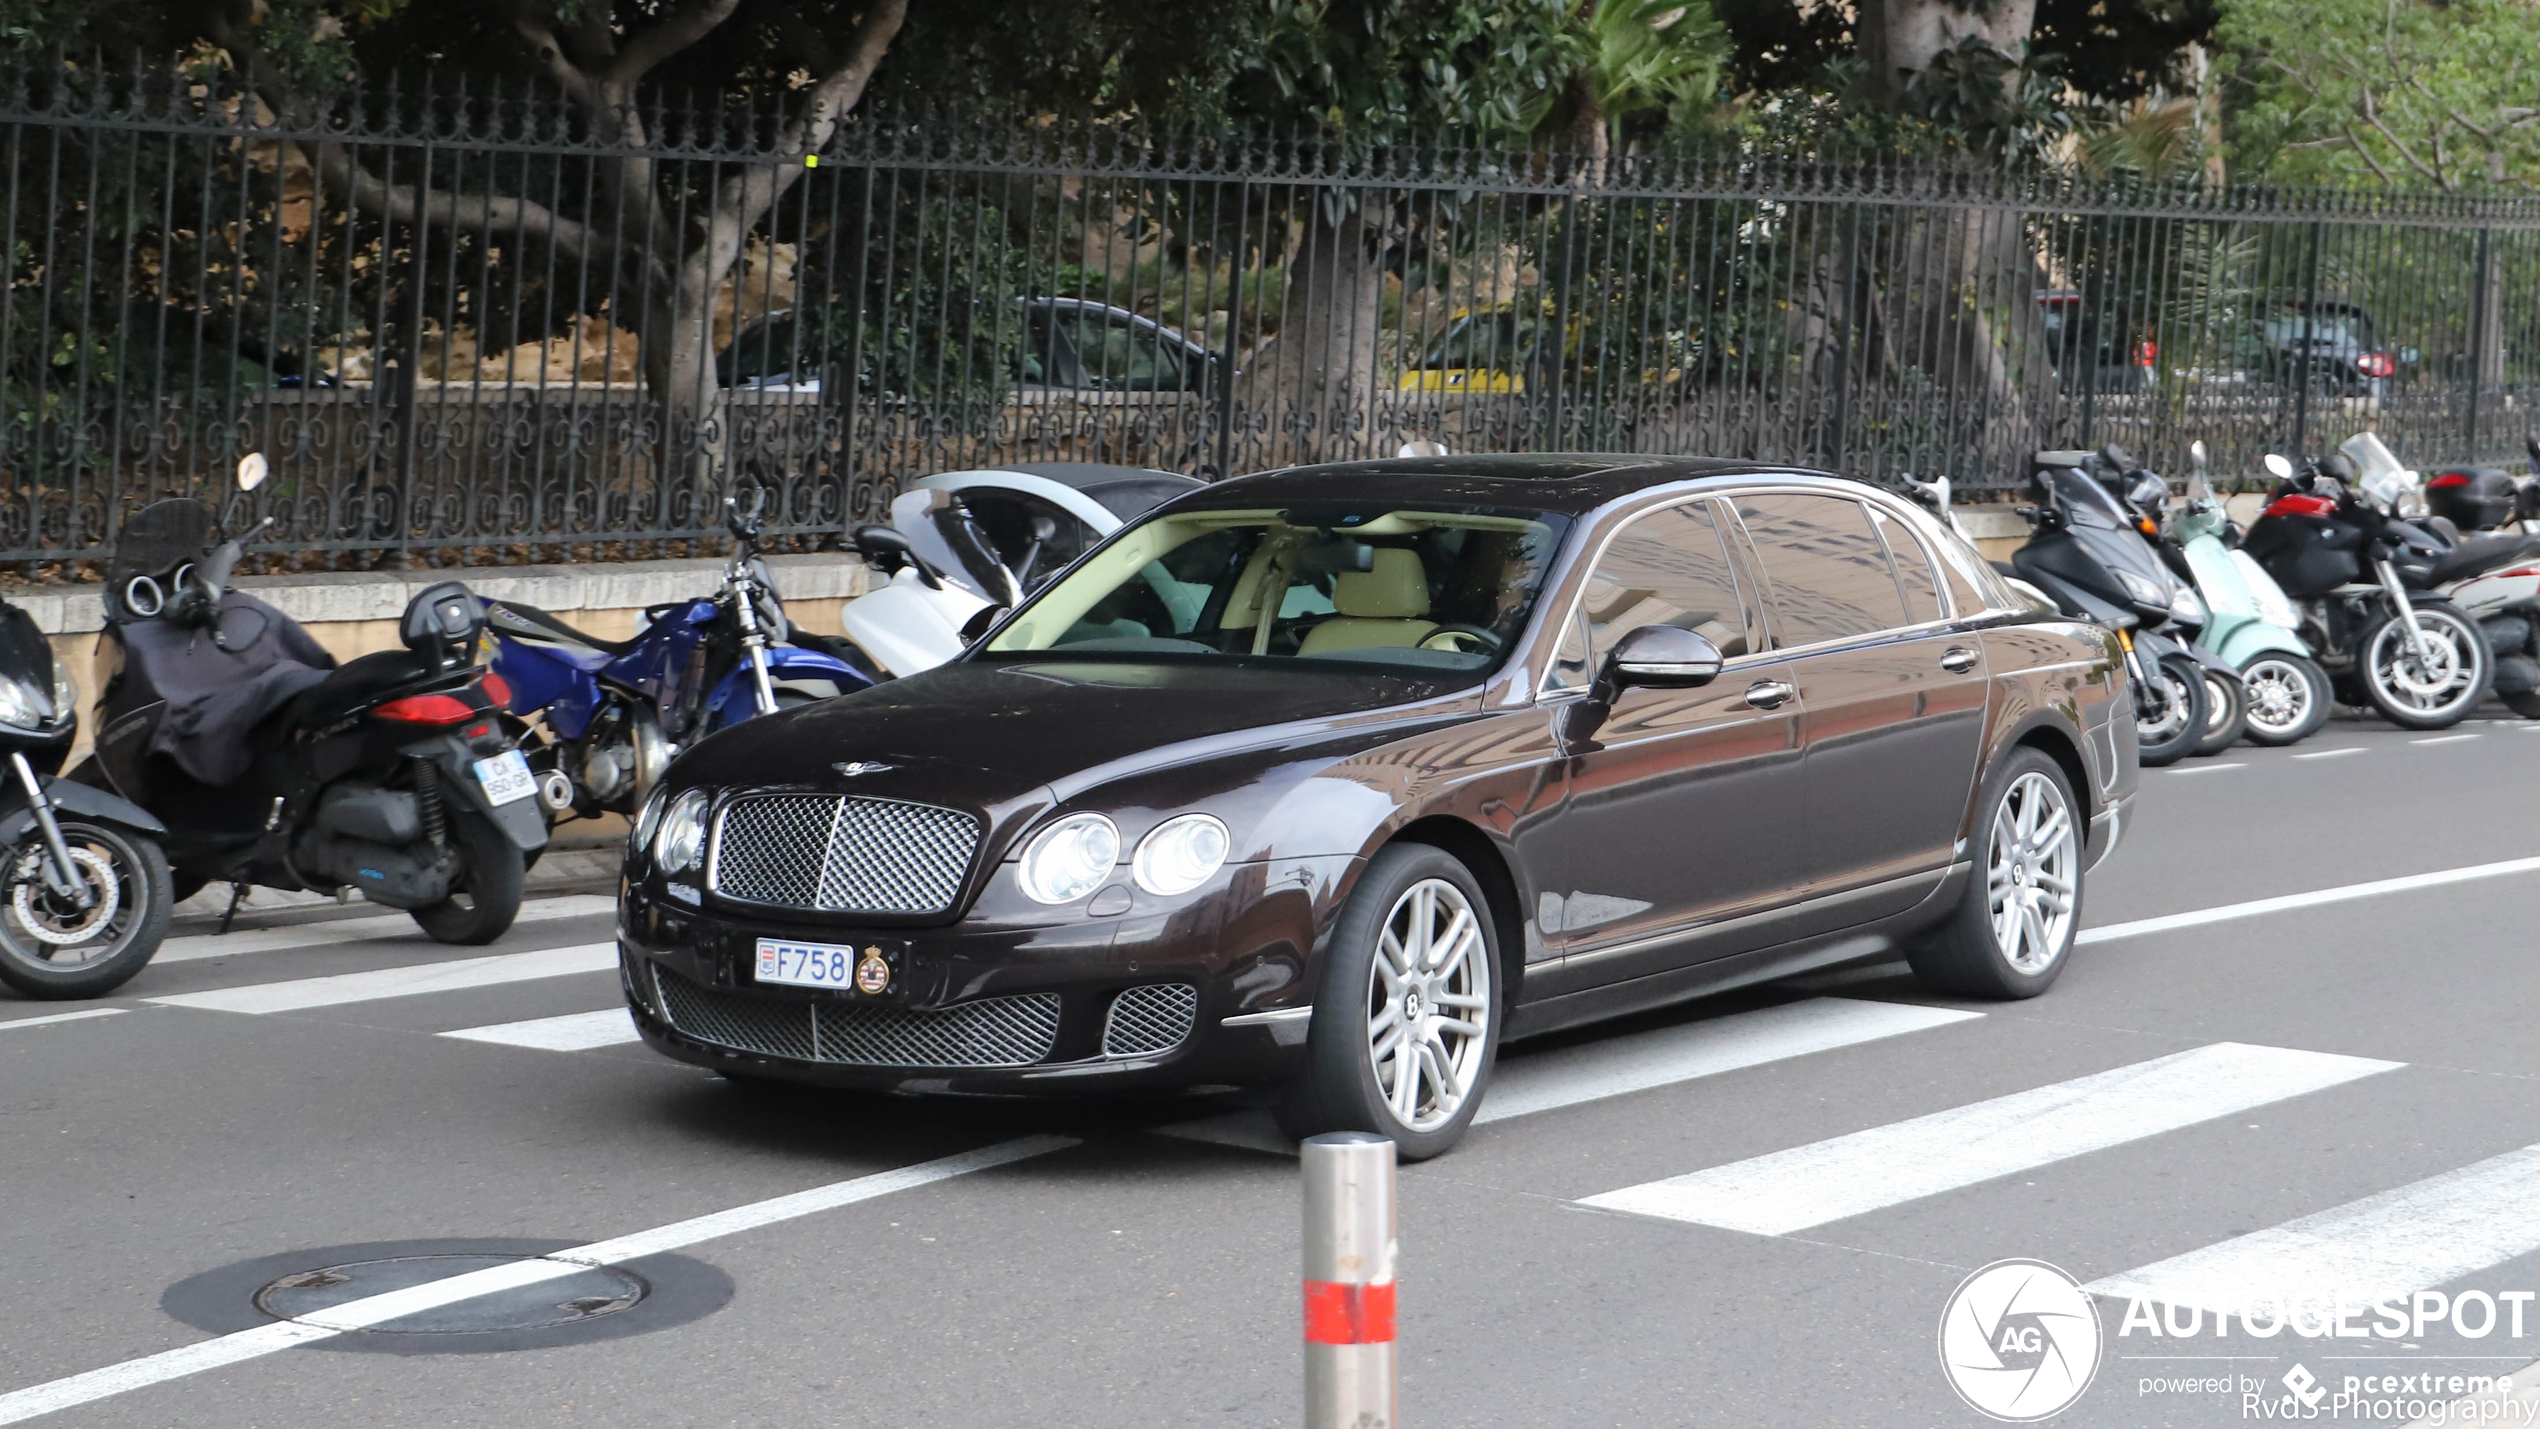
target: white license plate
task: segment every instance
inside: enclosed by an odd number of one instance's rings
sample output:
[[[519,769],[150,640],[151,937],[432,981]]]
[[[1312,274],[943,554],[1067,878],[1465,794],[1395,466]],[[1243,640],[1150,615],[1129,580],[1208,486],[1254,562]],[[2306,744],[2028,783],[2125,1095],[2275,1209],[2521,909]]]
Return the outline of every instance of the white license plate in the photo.
[[[491,804],[500,806],[535,794],[536,786],[523,754],[516,749],[494,757],[475,761],[474,770]]]
[[[838,989],[853,987],[859,955],[855,948],[762,938],[757,940],[755,979],[758,983]]]

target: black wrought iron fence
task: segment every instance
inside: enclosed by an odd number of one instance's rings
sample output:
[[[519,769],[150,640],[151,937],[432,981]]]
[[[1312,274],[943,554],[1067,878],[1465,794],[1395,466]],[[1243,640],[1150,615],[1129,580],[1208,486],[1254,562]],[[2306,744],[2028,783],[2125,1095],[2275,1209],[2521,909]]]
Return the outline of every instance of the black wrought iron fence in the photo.
[[[26,63],[0,70],[0,227],[10,244],[0,303],[0,562],[93,557],[129,510],[161,495],[218,490],[243,454],[263,452],[273,474],[251,503],[279,523],[266,549],[320,565],[416,551],[549,560],[639,553],[711,535],[723,496],[760,488],[778,528],[804,543],[833,538],[923,473],[1036,460],[1120,461],[1213,475],[1392,451],[1423,439],[1460,451],[1581,449],[1750,457],[1878,479],[1947,473],[1964,490],[2012,486],[2030,449],[2120,442],[2163,464],[2203,436],[2226,476],[2371,426],[2414,463],[2515,458],[2540,392],[2540,203],[2510,199],[2201,189],[1718,152],[1586,158],[1439,147],[1361,152],[1293,137],[1148,135],[1129,125],[972,115],[865,114],[819,153],[782,152],[769,114],[747,102],[649,106],[641,144],[603,143],[549,99],[444,88],[348,94],[283,115],[216,78]]]

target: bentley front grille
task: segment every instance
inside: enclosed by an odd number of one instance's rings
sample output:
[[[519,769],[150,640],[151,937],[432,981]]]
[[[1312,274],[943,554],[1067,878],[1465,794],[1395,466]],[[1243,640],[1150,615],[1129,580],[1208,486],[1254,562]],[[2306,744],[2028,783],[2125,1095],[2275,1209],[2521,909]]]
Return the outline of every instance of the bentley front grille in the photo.
[[[697,1040],[741,1051],[808,1062],[875,1067],[948,1068],[1029,1066],[1045,1060],[1056,1042],[1061,1000],[1053,992],[980,999],[937,1011],[870,1004],[748,997],[708,988],[657,964],[652,970],[662,1006],[672,1027]]]
[[[951,911],[979,845],[982,825],[973,815],[940,806],[872,798],[798,795],[752,795],[733,800],[719,816],[708,873],[709,886],[726,897],[772,906],[869,914],[935,914]]]
[[[1194,1024],[1198,1003],[1198,990],[1188,983],[1141,985],[1124,990],[1114,998],[1106,1018],[1103,1042],[1104,1054],[1116,1057],[1158,1053],[1177,1046],[1188,1036]]]

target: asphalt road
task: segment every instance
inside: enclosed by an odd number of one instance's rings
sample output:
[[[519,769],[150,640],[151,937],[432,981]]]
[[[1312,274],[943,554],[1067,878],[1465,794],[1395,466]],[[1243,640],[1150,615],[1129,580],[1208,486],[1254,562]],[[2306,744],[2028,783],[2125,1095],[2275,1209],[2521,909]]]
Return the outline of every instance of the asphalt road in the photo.
[[[261,915],[231,946],[253,948],[299,920],[371,919],[333,941],[226,953],[184,942],[90,1018],[0,997],[1,1420],[98,1426],[1294,1426],[1299,1420],[1297,1173],[1238,1107],[1002,1104],[750,1091],[612,1040],[616,982],[605,966],[606,902],[548,898],[494,949],[444,950],[359,909]],[[1402,1173],[1404,1419],[1424,1426],[1977,1425],[1941,1372],[1942,1307],[1972,1270],[2009,1257],[2044,1260],[2084,1281],[2180,1290],[2234,1255],[2305,1286],[2357,1275],[2462,1296],[2540,1289],[2540,1150],[2540,1051],[2532,923],[2540,866],[2124,936],[2127,923],[2540,855],[2540,725],[2476,722],[2438,740],[2344,718],[2297,751],[2243,749],[2146,776],[2136,826],[2087,886],[2088,942],[2053,992],[2028,1004],[1961,1004],[1924,995],[1898,967],[1859,970],[1514,1048],[1502,1064],[1509,1107],[1449,1156]],[[2279,1401],[2296,1363],[2332,1390],[2348,1375],[2504,1373],[2540,1360],[2540,1311],[2475,1338],[2441,1321],[2384,1336],[2366,1309],[2343,1336],[2118,1333],[2128,1300],[2109,1297],[2097,1377],[2058,1425],[2241,1424],[2243,1380]],[[285,1348],[252,1297],[291,1272],[403,1257],[549,1252],[672,1227],[611,1250],[652,1294],[618,1314],[582,1279],[495,1303],[581,1304],[579,1324],[439,1334],[464,1305]],[[2230,1375],[2231,1394],[2162,1386]]]

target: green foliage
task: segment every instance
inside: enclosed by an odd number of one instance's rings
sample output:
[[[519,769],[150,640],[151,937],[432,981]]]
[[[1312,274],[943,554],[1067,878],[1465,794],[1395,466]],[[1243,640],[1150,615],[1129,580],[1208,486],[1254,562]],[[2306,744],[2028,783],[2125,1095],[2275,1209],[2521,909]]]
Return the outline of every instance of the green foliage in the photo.
[[[2510,0],[2232,0],[2219,27],[2232,69],[2231,138],[2237,172],[2289,182],[2324,183],[2361,179],[2450,190],[2494,184],[2540,184],[2540,110],[2531,107],[2540,70],[2540,8]]]

